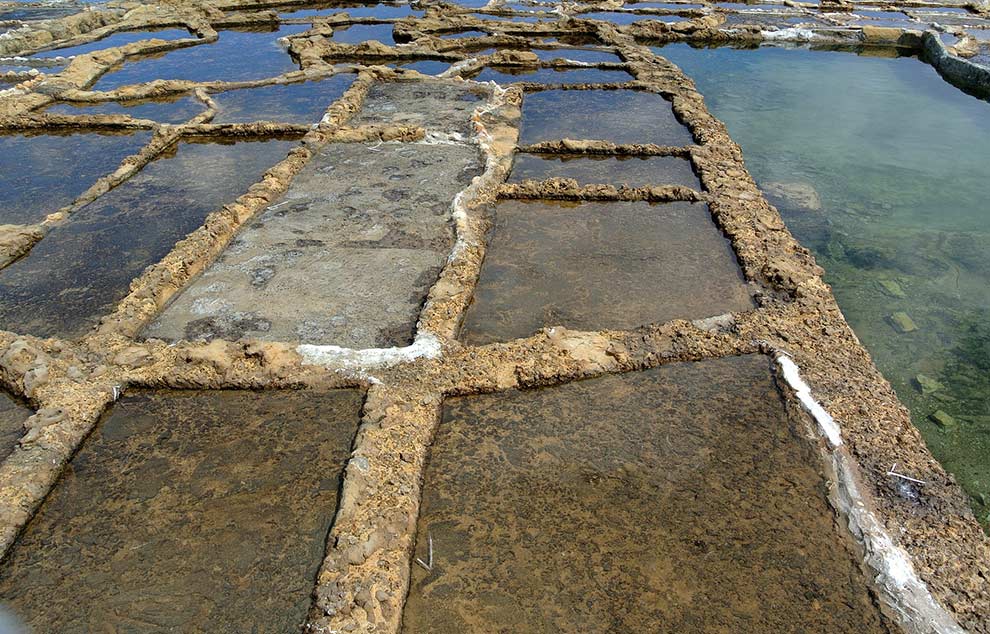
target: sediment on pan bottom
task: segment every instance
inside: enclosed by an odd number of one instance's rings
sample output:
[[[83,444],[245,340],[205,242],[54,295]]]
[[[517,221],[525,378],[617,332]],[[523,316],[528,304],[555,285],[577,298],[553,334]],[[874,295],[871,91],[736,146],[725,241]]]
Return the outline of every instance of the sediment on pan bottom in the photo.
[[[229,391],[137,392],[120,400],[85,443],[26,530],[0,572],[0,599],[35,632],[152,631],[180,630],[184,632],[297,631],[309,606],[314,576],[323,556],[327,533],[335,511],[341,474],[357,427],[362,395],[357,390],[270,392]]]
[[[425,470],[422,506],[417,527],[416,556],[425,563],[433,552],[430,572],[415,564],[402,627],[405,633],[450,634],[491,630],[541,633],[602,631],[643,632],[888,632],[848,542],[829,506],[818,454],[804,420],[788,415],[765,356],[751,355],[593,379],[552,388],[449,399]]]

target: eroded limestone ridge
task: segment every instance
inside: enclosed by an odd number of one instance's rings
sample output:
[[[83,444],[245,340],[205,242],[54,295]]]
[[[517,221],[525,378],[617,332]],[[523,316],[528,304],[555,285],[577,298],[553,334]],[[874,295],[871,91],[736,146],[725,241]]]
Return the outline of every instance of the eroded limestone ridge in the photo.
[[[9,552],[83,442],[125,389],[244,389],[357,388],[366,392],[362,416],[308,618],[309,631],[398,632],[409,585],[425,464],[445,398],[549,386],[686,362],[760,353],[774,357],[787,408],[814,431],[836,521],[853,539],[885,618],[911,632],[990,632],[990,547],[956,483],[932,457],[901,404],[843,318],[811,254],[794,239],[745,169],[741,152],[682,71],[641,44],[645,41],[742,42],[776,38],[945,47],[913,3],[902,4],[912,28],[855,24],[849,3],[814,5],[790,2],[761,13],[697,5],[629,10],[616,2],[472,8],[446,4],[411,5],[411,15],[381,18],[343,9],[293,18],[290,3],[234,2],[118,3],[56,20],[27,24],[0,35],[0,54],[21,57],[59,45],[82,45],[126,31],[185,28],[189,37],[145,39],[79,54],[54,72],[30,72],[0,94],[0,125],[8,134],[151,131],[148,143],[70,202],[34,223],[5,226],[0,237],[0,267],[31,259],[31,248],[74,222],[95,202],[186,141],[225,143],[257,138],[295,141],[291,150],[245,191],[238,191],[128,285],[113,308],[78,337],[38,338],[11,325],[0,333],[0,383],[34,408],[19,441],[0,466],[0,545]],[[676,203],[678,209],[714,224],[728,242],[740,271],[726,315],[693,315],[621,329],[601,320],[581,331],[562,327],[573,307],[562,304],[527,336],[477,346],[462,342],[460,329],[481,277],[497,204],[508,201]],[[550,89],[590,99],[593,91],[647,95],[669,111],[670,139],[648,138],[617,117],[569,122],[567,129],[611,129],[615,137],[528,137],[527,104]],[[505,184],[515,152],[583,157],[673,157],[690,162],[698,186],[658,183],[635,188],[558,176]],[[284,60],[256,59],[250,68],[276,71],[227,81],[223,64],[199,60],[212,73],[187,79],[149,74],[142,82],[117,84],[112,73],[220,43],[230,29],[253,29],[290,53],[299,68],[281,71]],[[266,121],[214,124],[225,92],[346,76],[354,80],[311,124]],[[198,112],[178,123],[111,112],[68,115],[47,110],[65,103],[97,108],[147,99],[196,102]],[[329,320],[303,278],[290,281],[279,296],[280,274],[301,262],[311,267],[315,288],[326,256],[336,272],[337,297],[356,291],[341,320]],[[353,159],[352,186],[325,200],[313,187],[342,156]],[[472,81],[491,68],[554,72],[506,86]],[[349,27],[390,24],[392,42],[334,40]],[[239,267],[251,277],[232,302],[209,289]],[[969,25],[984,29],[984,9],[970,5],[955,48],[966,49]],[[364,271],[394,263],[402,259],[402,275],[369,285]],[[361,169],[394,176],[396,185],[363,192]],[[377,197],[392,206],[386,219],[367,218],[366,199]],[[612,55],[615,60],[587,62],[568,57],[576,47]],[[608,71],[608,81],[569,81],[567,72]],[[427,61],[449,65],[433,77],[404,66]],[[298,321],[279,301],[299,301],[313,315]],[[392,303],[370,295],[404,285],[409,292]],[[263,315],[254,296],[276,304]],[[438,200],[417,200],[420,186]]]

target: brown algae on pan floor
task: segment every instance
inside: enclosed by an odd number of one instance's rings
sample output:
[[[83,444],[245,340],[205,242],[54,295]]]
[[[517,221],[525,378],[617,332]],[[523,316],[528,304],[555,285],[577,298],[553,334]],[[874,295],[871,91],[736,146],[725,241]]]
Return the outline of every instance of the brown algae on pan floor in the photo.
[[[357,426],[362,397],[358,390],[317,392],[186,391],[138,392],[118,402],[83,446],[16,545],[0,574],[0,599],[36,632],[152,631],[215,632],[288,632],[298,629],[309,606],[314,575],[323,556],[328,528],[333,518],[342,472]]]
[[[788,414],[765,356],[751,355],[593,379],[551,388],[449,399],[427,463],[415,553],[431,570],[415,565],[402,625],[405,633],[522,632],[537,634],[564,632],[889,632],[826,498],[826,483],[804,419]]]

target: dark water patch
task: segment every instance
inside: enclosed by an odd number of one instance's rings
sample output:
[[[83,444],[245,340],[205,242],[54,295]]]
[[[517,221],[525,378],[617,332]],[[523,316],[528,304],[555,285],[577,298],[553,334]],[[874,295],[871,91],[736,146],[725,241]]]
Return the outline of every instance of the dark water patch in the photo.
[[[316,18],[325,17],[341,13],[346,13],[351,17],[389,19],[415,16],[422,17],[424,12],[420,10],[413,10],[409,4],[399,5],[384,4],[362,5],[350,5],[338,3],[325,3],[316,5],[312,8],[304,8],[296,10],[287,10],[278,17],[283,18]]]
[[[195,340],[254,338],[362,348],[409,345],[412,341],[421,305],[445,262],[454,238],[450,220],[450,207],[454,198],[482,169],[477,147],[465,145],[386,144],[377,147],[355,143],[330,145],[322,149],[293,182],[287,194],[242,230],[226,252],[180,295],[144,333],[146,337]]]
[[[435,60],[419,60],[421,61],[403,62],[388,65],[390,66],[412,70],[428,75],[437,75],[449,69],[450,67],[450,62]]]
[[[0,461],[4,460],[14,449],[20,439],[25,434],[24,423],[33,412],[27,404],[0,389]]]
[[[502,201],[497,206],[495,227],[472,304],[466,314],[461,338],[467,343],[479,345],[529,336],[546,326],[561,326],[581,330],[628,329],[678,318],[702,318],[751,308],[753,304],[729,244],[714,225],[705,205],[686,203],[655,205],[643,202],[569,203]]]
[[[588,19],[606,21],[615,24],[622,25],[626,25],[645,20],[654,20],[669,23],[673,23],[685,21],[685,18],[677,16],[649,14],[640,14],[629,12],[594,12],[578,14],[575,17],[582,19]]]
[[[612,83],[623,83],[632,81],[633,77],[624,70],[610,70],[594,68],[570,68],[566,69],[550,68],[534,68],[506,67],[486,67],[477,75],[471,78],[478,82],[493,81],[500,84],[509,84],[519,82],[527,82],[547,84]]]
[[[603,140],[618,143],[651,143],[679,146],[694,143],[691,134],[675,117],[670,104],[658,94],[631,90],[550,90],[526,95],[524,99],[522,124],[519,144],[524,145],[565,138]]]
[[[270,167],[283,158],[295,143],[287,141],[241,142],[234,144],[195,143],[185,142],[144,168],[141,172],[73,215],[66,223],[55,228],[25,257],[0,272],[0,328],[41,336],[75,337],[84,334],[127,293],[131,281],[147,267],[163,258],[177,241],[201,225],[206,215],[238,197]]]
[[[487,32],[476,30],[468,30],[464,31],[460,31],[455,33],[448,33],[440,36],[441,39],[456,39],[488,36]]]
[[[179,96],[172,99],[148,99],[128,101],[115,101],[90,104],[76,103],[57,103],[45,109],[47,114],[80,115],[126,115],[139,119],[148,119],[163,123],[176,124],[183,123],[200,114],[205,110],[205,106],[192,96]]]
[[[653,9],[662,9],[682,11],[689,10],[698,10],[703,8],[703,5],[699,4],[677,3],[653,2],[637,2],[631,3],[627,2],[624,6],[628,9],[650,8]]]
[[[61,135],[0,134],[0,224],[28,224],[40,222],[47,215],[70,203],[99,179],[115,171],[124,158],[139,151],[152,137],[147,131],[131,134],[81,133]]]
[[[704,94],[709,106],[743,148],[749,169],[799,239],[814,251],[848,321],[909,410],[932,451],[970,494],[979,518],[986,524],[990,510],[990,384],[977,358],[990,334],[990,224],[985,200],[990,171],[990,104],[966,95],[944,82],[932,68],[913,58],[877,58],[822,51],[761,49],[754,51],[726,49],[694,50],[681,45],[657,50],[686,70]]]
[[[490,631],[542,634],[597,632],[649,633],[768,632],[887,632],[846,536],[840,533],[827,499],[820,458],[807,438],[804,421],[787,415],[767,358],[756,355],[688,364],[576,382],[552,388],[448,399],[426,466],[415,556],[426,559],[429,539],[433,544],[433,572],[414,566],[403,621],[403,632],[441,634]]]
[[[218,41],[211,44],[202,44],[145,57],[127,62],[102,77],[94,86],[94,90],[110,90],[126,85],[148,82],[157,79],[181,79],[193,81],[243,81],[267,78],[298,69],[298,65],[278,41],[282,37],[303,32],[308,29],[309,25],[285,25],[276,31],[247,31],[225,30],[220,32]]]
[[[702,187],[688,160],[678,157],[624,157],[533,154],[519,153],[515,155],[509,182],[516,183],[526,180],[544,180],[554,177],[573,178],[580,184],[608,184],[642,187],[657,185],[681,185],[701,191]]]
[[[362,397],[356,390],[324,391],[261,392],[231,391],[140,392],[123,397],[87,440],[15,546],[0,572],[0,597],[36,632],[296,632],[308,611],[314,579],[323,556],[344,467],[358,423]]]
[[[39,53],[36,57],[71,57],[109,48],[122,46],[136,42],[152,39],[171,40],[196,37],[184,29],[163,29],[148,31],[132,31],[118,32],[96,41],[69,47],[55,49]]]
[[[340,74],[323,80],[229,91],[212,95],[218,107],[218,113],[214,120],[215,123],[234,123],[260,121],[274,121],[290,123],[318,123],[332,103],[341,97],[354,80],[354,76],[350,74]]]
[[[539,59],[543,61],[548,61],[554,59],[564,59],[589,63],[615,63],[622,62],[622,59],[614,53],[607,51],[589,49],[572,48],[568,49],[533,49],[532,52],[536,54]]]
[[[395,44],[393,37],[393,26],[390,24],[357,24],[333,30],[332,41],[339,43],[358,44],[367,41],[377,41],[389,45]]]

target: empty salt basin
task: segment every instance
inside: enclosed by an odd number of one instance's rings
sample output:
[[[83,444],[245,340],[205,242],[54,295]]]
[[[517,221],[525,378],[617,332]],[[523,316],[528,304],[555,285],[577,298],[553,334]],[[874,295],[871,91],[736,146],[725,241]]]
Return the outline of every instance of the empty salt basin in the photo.
[[[0,389],[0,461],[7,457],[13,450],[25,432],[24,423],[29,416],[33,413],[25,403]]]
[[[827,481],[805,420],[789,414],[766,357],[751,355],[603,377],[540,390],[516,391],[449,399],[426,465],[414,556],[426,561],[432,540],[432,571],[414,566],[401,629],[406,633],[523,632],[537,634],[567,632],[689,633],[714,632],[891,632],[876,606],[850,539],[842,532],[827,499]]]
[[[541,181],[556,177],[575,179],[580,184],[612,184],[617,186],[644,187],[659,185],[679,185],[702,191],[702,186],[689,161],[679,157],[642,157],[579,155],[561,155],[516,153],[509,179],[509,183],[518,183],[528,180]]]
[[[125,115],[138,119],[147,119],[162,123],[176,124],[185,123],[205,110],[204,104],[189,95],[170,99],[149,99],[105,102],[97,103],[57,103],[43,110],[47,114],[57,114],[74,116],[85,115]]]
[[[119,401],[84,443],[0,569],[0,598],[36,632],[298,632],[310,605],[311,592],[334,514],[343,470],[358,424],[363,395],[353,389],[322,392],[176,391],[138,392]]]
[[[429,131],[455,133],[467,136],[472,135],[474,131],[471,119],[472,114],[490,94],[488,88],[475,86],[458,85],[453,83],[437,81],[399,82],[376,83],[369,91],[361,111],[350,120],[351,125],[382,124],[386,123],[419,126]]]
[[[729,243],[713,224],[706,205],[687,203],[652,204],[643,202],[569,203],[502,201],[497,206],[494,229],[471,307],[467,310],[460,338],[467,344],[479,345],[532,335],[543,327],[560,326],[581,330],[628,329],[678,318],[695,319],[750,309],[754,305]]]
[[[266,31],[250,30],[225,30],[220,32],[218,41],[210,44],[202,44],[135,59],[125,63],[106,74],[98,80],[93,89],[107,91],[126,85],[148,82],[156,79],[201,81],[242,81],[263,79],[299,69],[298,65],[278,41],[282,37],[303,32],[309,29],[309,25],[285,25],[278,29]]]
[[[241,142],[234,144],[183,142],[144,168],[140,173],[77,212],[46,235],[28,255],[0,272],[0,328],[31,335],[73,337],[82,335],[127,294],[131,281],[150,265],[164,257],[176,242],[201,225],[206,215],[238,197],[270,167],[287,155],[294,142],[289,141]]]
[[[624,70],[619,70],[592,68],[534,68],[512,67],[486,67],[478,74],[470,78],[480,82],[493,81],[500,84],[507,84],[523,82],[546,84],[591,84],[614,83],[619,84],[631,81],[633,77]]]
[[[44,220],[45,216],[71,203],[99,179],[115,171],[125,157],[136,153],[152,138],[150,133],[117,134],[92,132],[65,134],[0,134],[0,224],[32,224]]]
[[[286,195],[240,232],[218,261],[211,266],[146,329],[145,336],[170,340],[195,340],[253,338],[361,348],[410,345],[420,309],[447,258],[454,239],[450,216],[452,200],[482,169],[479,151],[474,145],[380,144],[354,144],[326,145],[294,181]]]
[[[289,123],[318,123],[331,104],[342,96],[355,79],[353,74],[341,74],[319,81],[311,81],[229,91],[212,95],[219,110],[213,123],[236,123],[260,121],[273,121]]]
[[[524,99],[519,144],[524,145],[567,138],[611,141],[620,144],[637,144],[654,143],[659,145],[682,146],[694,143],[691,134],[676,118],[669,103],[659,94],[632,90],[548,90],[526,95]]]
[[[71,57],[109,48],[118,47],[137,42],[151,39],[168,40],[175,40],[185,38],[194,38],[197,37],[185,29],[162,29],[149,31],[129,31],[117,32],[98,40],[73,46],[52,49],[36,54],[36,57]]]

